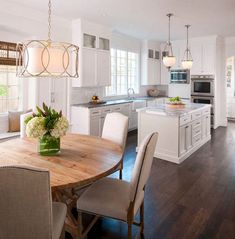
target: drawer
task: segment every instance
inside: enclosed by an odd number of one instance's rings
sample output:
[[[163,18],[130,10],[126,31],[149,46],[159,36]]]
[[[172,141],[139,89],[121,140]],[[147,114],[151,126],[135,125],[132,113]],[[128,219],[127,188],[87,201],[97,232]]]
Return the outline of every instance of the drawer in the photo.
[[[192,135],[193,137],[199,134],[201,135],[201,125],[198,125],[198,126],[192,129]]]
[[[120,112],[122,108],[122,106],[118,105],[117,106],[113,106],[112,108],[112,112]]]
[[[181,126],[190,122],[191,120],[191,115],[185,115],[187,116],[180,117],[180,126]]]
[[[201,115],[202,112],[201,111],[197,111],[197,112],[192,113],[192,120],[195,120],[201,117],[202,113]]]
[[[96,116],[100,116],[101,114],[101,109],[94,109],[90,110],[90,113],[91,117]]]
[[[105,114],[111,113],[111,108],[107,107],[105,109],[104,107],[101,111],[102,115],[107,115]]]
[[[193,129],[199,127],[200,126],[201,128],[201,119],[196,119],[198,120],[193,121],[192,126]]]
[[[201,140],[201,134],[196,135],[194,136],[192,142],[193,142],[193,146],[194,145],[198,144]]]
[[[210,114],[210,108],[205,108],[207,109],[202,110],[202,113],[203,115]]]

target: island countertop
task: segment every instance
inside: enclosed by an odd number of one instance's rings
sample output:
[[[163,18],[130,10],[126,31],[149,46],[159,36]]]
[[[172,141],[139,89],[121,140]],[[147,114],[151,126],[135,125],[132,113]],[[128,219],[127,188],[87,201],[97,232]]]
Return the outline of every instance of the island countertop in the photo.
[[[147,112],[145,113],[160,115],[165,116],[169,116],[180,117],[201,109],[211,107],[211,105],[209,104],[187,103],[189,104],[185,104],[185,107],[181,108],[172,108],[170,107],[166,104],[158,104],[157,106],[153,107],[147,107],[139,109],[137,109],[137,112]]]

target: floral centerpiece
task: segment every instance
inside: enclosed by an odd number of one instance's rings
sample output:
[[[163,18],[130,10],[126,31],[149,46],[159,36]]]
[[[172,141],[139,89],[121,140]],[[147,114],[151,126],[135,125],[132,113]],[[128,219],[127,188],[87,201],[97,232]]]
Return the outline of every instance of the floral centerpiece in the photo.
[[[56,111],[47,106],[44,102],[43,104],[43,108],[36,107],[38,113],[34,113],[30,116],[26,118],[25,122],[26,126],[26,134],[28,137],[39,138],[38,152],[42,155],[57,155],[60,151],[60,137],[66,134],[69,126],[68,120],[63,116],[61,111],[59,112]]]

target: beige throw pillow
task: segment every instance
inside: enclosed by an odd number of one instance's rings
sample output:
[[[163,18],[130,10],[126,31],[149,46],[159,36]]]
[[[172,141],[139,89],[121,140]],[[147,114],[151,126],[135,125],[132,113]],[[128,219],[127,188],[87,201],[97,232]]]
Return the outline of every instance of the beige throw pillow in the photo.
[[[20,115],[24,112],[20,111],[10,111],[8,112],[9,122],[9,132],[20,132]]]

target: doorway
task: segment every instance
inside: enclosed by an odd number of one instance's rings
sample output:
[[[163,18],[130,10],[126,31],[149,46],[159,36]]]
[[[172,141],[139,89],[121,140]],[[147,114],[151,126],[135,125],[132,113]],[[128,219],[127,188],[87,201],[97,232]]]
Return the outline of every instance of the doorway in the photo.
[[[227,108],[227,116],[228,120],[234,120],[235,122],[235,56],[233,56],[226,59],[226,84]]]

